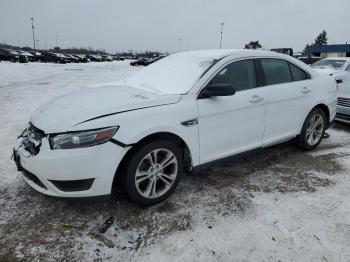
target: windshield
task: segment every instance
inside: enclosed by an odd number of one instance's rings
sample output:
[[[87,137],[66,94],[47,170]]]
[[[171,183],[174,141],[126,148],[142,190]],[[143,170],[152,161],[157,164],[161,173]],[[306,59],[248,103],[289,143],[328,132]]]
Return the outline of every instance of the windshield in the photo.
[[[346,61],[345,60],[327,59],[323,59],[311,65],[311,67],[316,68],[320,68],[335,69],[339,69],[344,65]]]
[[[160,60],[150,65],[137,73],[132,77],[122,81],[122,85],[128,85],[155,93],[162,94],[184,94],[188,92],[207,69],[213,65],[216,60],[207,57],[194,55],[192,56],[181,53],[179,54],[171,55]]]

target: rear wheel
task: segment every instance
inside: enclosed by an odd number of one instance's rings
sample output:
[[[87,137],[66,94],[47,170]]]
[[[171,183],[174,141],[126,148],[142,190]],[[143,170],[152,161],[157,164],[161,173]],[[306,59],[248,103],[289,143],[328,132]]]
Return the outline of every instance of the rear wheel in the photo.
[[[157,141],[153,141],[140,147],[132,157],[131,157],[126,166],[119,182],[121,182],[122,189],[133,202],[142,205],[152,205],[161,202],[170,196],[176,188],[179,182],[183,172],[183,165],[182,152],[180,148],[168,141],[159,140]]]
[[[322,109],[318,108],[315,108],[310,112],[305,121],[300,135],[297,137],[296,141],[299,146],[306,150],[311,150],[317,147],[321,142],[326,129],[327,123],[327,117],[325,113]]]

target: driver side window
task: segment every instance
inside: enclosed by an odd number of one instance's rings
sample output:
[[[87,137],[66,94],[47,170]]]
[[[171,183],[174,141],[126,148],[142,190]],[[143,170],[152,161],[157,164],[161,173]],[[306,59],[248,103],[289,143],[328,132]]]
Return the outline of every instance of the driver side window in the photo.
[[[256,78],[254,62],[253,60],[243,60],[241,61],[234,62],[228,65],[224,68],[210,81],[209,85],[214,84],[229,84],[233,86],[236,92],[240,91],[245,90],[251,89],[256,87]]]

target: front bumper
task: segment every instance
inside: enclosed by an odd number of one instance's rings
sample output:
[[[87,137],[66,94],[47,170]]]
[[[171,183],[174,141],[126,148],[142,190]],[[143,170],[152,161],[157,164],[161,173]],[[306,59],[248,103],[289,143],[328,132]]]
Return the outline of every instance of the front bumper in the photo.
[[[14,159],[19,170],[23,172],[23,178],[32,188],[41,193],[56,197],[61,197],[74,198],[98,196],[111,194],[113,179],[118,166],[128,149],[109,142],[100,145],[89,147],[76,149],[54,150],[50,149],[49,143],[46,137],[42,139],[41,151],[36,155],[32,155],[19,144],[14,149]],[[74,186],[79,191],[74,191]]]
[[[350,98],[339,97],[338,100],[337,112],[336,116],[336,120],[342,122],[346,123],[350,123]]]

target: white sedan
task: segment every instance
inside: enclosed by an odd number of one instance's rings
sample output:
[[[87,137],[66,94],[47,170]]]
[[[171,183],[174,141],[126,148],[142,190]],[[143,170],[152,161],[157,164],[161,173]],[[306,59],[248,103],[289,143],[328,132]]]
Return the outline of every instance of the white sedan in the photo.
[[[40,193],[58,197],[88,197],[110,194],[118,190],[123,192],[133,201],[143,206],[158,203],[172,194],[179,182],[184,170],[196,169],[220,159],[294,139],[297,145],[309,151],[319,145],[326,130],[336,115],[337,89],[334,79],[329,76],[323,77],[303,63],[291,57],[273,52],[250,50],[209,50],[178,53],[158,61],[129,78],[116,84],[62,96],[35,111],[32,115],[28,126],[19,137],[18,142],[14,149],[14,159],[26,182]]]
[[[329,58],[323,59],[313,64],[312,66],[315,70],[321,74],[326,75],[330,75],[334,76],[337,82],[338,86],[338,106],[337,111],[336,120],[347,123],[350,123],[350,58],[344,57],[339,57],[337,58]]]

